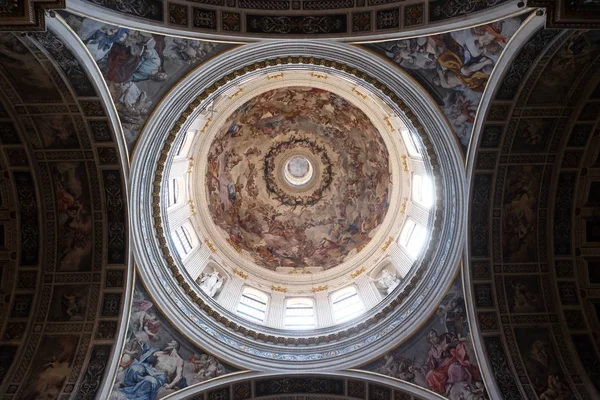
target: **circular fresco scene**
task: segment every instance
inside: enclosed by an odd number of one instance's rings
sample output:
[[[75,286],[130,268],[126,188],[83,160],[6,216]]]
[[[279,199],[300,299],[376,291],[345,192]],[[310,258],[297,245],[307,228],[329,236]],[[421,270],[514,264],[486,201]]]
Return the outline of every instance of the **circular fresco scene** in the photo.
[[[389,205],[391,175],[388,152],[379,133],[364,112],[336,94],[325,90],[307,87],[284,87],[258,95],[238,108],[219,129],[210,147],[206,177],[206,194],[212,219],[230,244],[239,251],[245,251],[256,264],[274,270],[279,267],[311,267],[332,268],[358,252],[369,242],[383,221]]]

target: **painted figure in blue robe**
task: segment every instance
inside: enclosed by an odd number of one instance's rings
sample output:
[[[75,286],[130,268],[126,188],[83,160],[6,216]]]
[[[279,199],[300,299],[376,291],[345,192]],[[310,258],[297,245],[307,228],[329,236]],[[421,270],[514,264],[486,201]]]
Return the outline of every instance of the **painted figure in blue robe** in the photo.
[[[183,374],[184,361],[178,353],[180,346],[178,342],[173,340],[167,344],[163,351],[157,348],[153,348],[146,344],[142,344],[142,355],[127,368],[124,379],[124,387],[120,389],[122,394],[131,400],[154,400],[162,386],[166,389],[180,389],[187,386],[187,382]]]
[[[160,82],[167,80],[168,76],[164,71],[162,67],[162,60],[160,55],[155,48],[145,48],[142,54],[141,61],[135,72],[133,74],[131,80],[135,82],[140,81],[149,80],[149,79]]]

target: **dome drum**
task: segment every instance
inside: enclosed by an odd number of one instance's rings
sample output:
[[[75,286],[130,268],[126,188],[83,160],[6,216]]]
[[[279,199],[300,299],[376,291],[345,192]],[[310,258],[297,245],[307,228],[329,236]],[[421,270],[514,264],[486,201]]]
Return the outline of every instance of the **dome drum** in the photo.
[[[327,360],[326,364],[350,362],[352,356],[342,361],[336,358],[342,348],[344,353],[357,355],[362,347],[359,343],[364,340],[378,342],[374,348],[384,349],[392,332],[394,336],[406,334],[406,330],[398,329],[406,318],[419,314],[418,318],[424,318],[424,314],[415,311],[435,293],[434,283],[443,276],[447,276],[454,267],[449,266],[456,257],[457,238],[451,232],[455,230],[448,223],[453,220],[453,226],[459,223],[455,216],[461,212],[460,208],[446,210],[439,206],[457,194],[455,190],[462,191],[447,173],[440,173],[440,159],[434,155],[435,147],[442,144],[433,144],[426,134],[422,137],[423,145],[417,144],[423,160],[427,160],[424,166],[415,169],[426,170],[435,182],[448,181],[443,190],[437,184],[436,203],[431,214],[416,215],[412,218],[424,223],[427,231],[435,224],[437,228],[427,234],[436,246],[426,246],[423,254],[419,256],[415,267],[409,268],[401,275],[395,265],[404,255],[400,229],[405,223],[407,210],[415,209],[410,183],[413,177],[407,170],[415,164],[407,150],[403,150],[405,157],[395,157],[397,164],[391,166],[392,180],[402,176],[406,182],[397,185],[393,217],[399,217],[394,224],[394,218],[390,218],[393,234],[388,230],[379,235],[374,235],[367,244],[350,256],[350,262],[346,265],[324,268],[320,265],[304,265],[282,266],[272,270],[263,267],[247,268],[243,262],[238,263],[241,254],[239,244],[230,242],[213,234],[207,234],[194,222],[194,228],[198,235],[199,241],[204,243],[198,253],[202,253],[203,263],[214,262],[221,263],[223,284],[213,293],[214,299],[206,295],[206,288],[210,294],[214,285],[207,289],[208,276],[204,281],[204,290],[193,281],[202,275],[193,276],[171,255],[168,249],[163,258],[169,263],[175,279],[171,279],[157,268],[151,280],[157,282],[162,289],[173,294],[183,290],[189,294],[188,300],[183,297],[172,304],[177,318],[187,325],[200,323],[200,319],[193,314],[207,310],[214,317],[215,325],[208,320],[208,326],[192,333],[191,337],[205,337],[208,333],[210,342],[221,348],[225,354],[237,354],[241,351],[256,362],[263,363],[262,358],[276,350],[277,365],[285,366],[291,360],[303,360],[309,364],[326,365],[317,360]],[[224,308],[220,298],[229,298],[232,286],[236,286],[238,297],[244,291],[244,287],[260,289],[271,296],[268,301],[278,298],[297,297],[304,290],[306,294],[317,302],[332,295],[335,291],[347,287],[357,287],[362,299],[363,304],[368,304],[368,309],[360,318],[317,329],[311,332],[283,330],[279,328],[273,328],[241,318],[236,311],[235,304]],[[237,92],[241,102],[247,102],[248,98],[243,98],[236,86],[249,91],[242,80],[248,81],[260,74],[268,82],[268,77],[279,74],[284,74],[282,66],[286,66],[286,60],[278,60],[259,62],[245,67],[246,74],[236,79],[237,71],[230,75],[231,82],[222,88],[215,85],[206,89],[196,100],[188,101],[190,105],[189,111],[184,111],[188,118],[181,118],[172,131],[171,138],[179,132],[196,131],[199,138],[210,138],[223,123],[216,123],[219,117],[218,113],[210,114],[211,105],[225,118],[232,113],[214,106],[214,101],[225,92]],[[391,90],[357,71],[351,71],[356,73],[361,85],[351,84],[348,91],[352,93],[352,88],[356,89],[353,100],[357,104],[365,91],[372,93],[382,93],[375,87],[380,87],[393,102],[384,99],[382,109],[389,111],[388,117],[378,118],[375,129],[382,133],[388,132],[400,137],[399,133],[406,133],[410,131],[424,133],[421,122],[416,119],[416,114],[407,106],[403,105],[395,91],[400,87]],[[345,72],[353,69],[339,63],[315,59],[311,61],[321,65],[300,64],[305,60],[299,58],[290,58],[287,62],[291,62],[290,69],[314,76],[311,86],[317,86],[318,91],[327,90],[320,86],[325,79],[315,77],[316,75],[327,76],[330,81],[334,75],[343,76],[346,80],[354,75]],[[281,182],[285,182],[286,163],[299,155],[306,158],[298,158],[296,176],[305,177],[308,171],[313,167],[313,178],[308,180],[307,186],[318,182],[319,172],[322,172],[323,156],[298,150],[283,156],[274,175]],[[207,172],[197,160],[204,159],[201,153],[194,157],[194,170],[192,176],[205,177]],[[201,202],[194,201],[194,214],[190,220],[197,222],[201,215],[207,211]],[[160,206],[162,218],[151,217],[157,224],[157,232],[166,232],[158,227],[169,213],[164,204]],[[435,271],[424,269],[434,259],[451,268]],[[190,182],[195,183],[188,194],[192,195],[194,199],[200,199],[197,194],[203,186],[198,184],[202,180],[193,178]],[[460,166],[451,157],[441,157],[445,168],[450,168],[447,172]],[[160,158],[166,161],[167,166],[173,158],[174,154],[167,155],[169,146],[173,143],[169,138]],[[359,259],[362,252],[374,254],[366,269],[363,260],[353,263],[351,258]],[[370,302],[360,288],[367,280],[374,300]],[[259,343],[250,344],[239,333],[264,341],[263,346]],[[168,176],[168,171],[158,163],[156,170],[157,176]],[[160,186],[151,185],[146,188],[154,187],[154,199],[160,203]],[[154,266],[160,264],[163,257],[151,250]],[[282,284],[265,285],[273,281],[272,276],[281,277],[287,280]],[[277,90],[298,85],[299,81],[292,81],[272,90]],[[420,100],[413,93],[407,97],[413,98],[412,103],[418,104]],[[303,343],[309,347],[305,349],[288,346]],[[300,283],[297,292],[291,287],[290,282]],[[351,299],[354,295],[346,291],[344,300]],[[450,233],[443,242],[439,240],[441,235]],[[425,116],[426,124],[432,124],[436,117],[428,120]],[[338,280],[339,286],[327,284]],[[195,301],[198,305],[198,311],[193,311]],[[233,110],[241,107],[232,103]],[[223,195],[229,197],[229,193],[225,189]],[[229,328],[218,326],[224,322]],[[443,127],[442,121],[438,119],[439,127]],[[387,139],[386,146],[389,150],[390,141]],[[196,142],[192,142],[191,148],[196,148]],[[339,46],[339,50],[343,55],[343,46]],[[396,125],[400,121],[408,125]],[[232,254],[236,262],[230,262]],[[409,305],[407,299],[415,299]],[[180,91],[174,98],[184,94]],[[260,93],[250,98],[261,97]],[[336,158],[327,151],[327,156]],[[392,210],[392,199],[388,206]],[[225,131],[230,131],[231,123]],[[417,292],[423,293],[415,298]],[[253,73],[247,69],[256,69]],[[399,90],[406,92],[406,87]],[[275,64],[282,63],[278,68]],[[402,104],[399,108],[395,103]],[[381,333],[373,336],[376,331]],[[410,81],[408,87],[413,87]],[[198,88],[198,82],[193,85]],[[386,219],[391,214],[389,210]]]

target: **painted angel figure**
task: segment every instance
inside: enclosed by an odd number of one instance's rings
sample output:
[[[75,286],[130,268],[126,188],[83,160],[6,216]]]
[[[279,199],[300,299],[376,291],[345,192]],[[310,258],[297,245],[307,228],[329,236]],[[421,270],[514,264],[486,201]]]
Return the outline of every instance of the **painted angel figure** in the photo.
[[[160,329],[161,324],[155,312],[151,309],[154,304],[147,300],[141,300],[135,299],[133,302],[133,312],[130,321],[130,329],[134,337],[143,343],[149,343],[150,340],[159,340],[158,332]]]

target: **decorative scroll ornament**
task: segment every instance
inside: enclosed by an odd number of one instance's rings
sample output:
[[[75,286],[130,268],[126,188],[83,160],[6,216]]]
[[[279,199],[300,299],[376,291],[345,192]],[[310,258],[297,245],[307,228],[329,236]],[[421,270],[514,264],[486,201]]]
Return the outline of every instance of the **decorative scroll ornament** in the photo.
[[[285,287],[278,286],[276,285],[272,285],[271,290],[273,291],[280,292],[284,293],[288,291],[287,290]]]
[[[352,279],[354,279],[360,275],[361,274],[365,272],[365,268],[364,266],[356,270],[352,273],[351,274]]]
[[[393,239],[392,237],[388,237],[387,241],[384,244],[382,248],[382,251],[387,251],[387,250],[393,241]]]
[[[234,271],[235,274],[245,280],[246,279],[248,278],[248,274],[244,273],[244,272],[237,268],[235,268]]]
[[[207,246],[211,251],[211,252],[216,253],[216,249],[212,242],[208,239],[205,239],[205,243]]]

